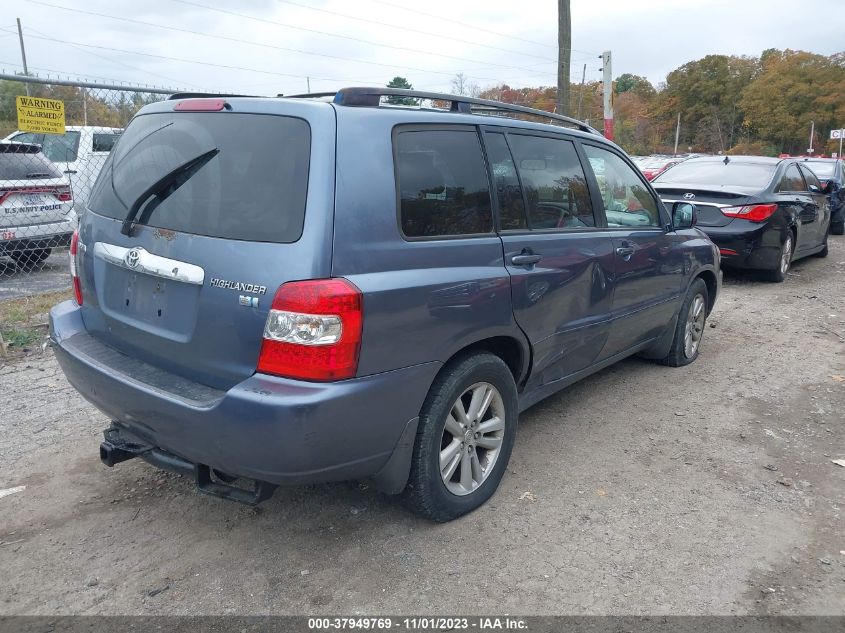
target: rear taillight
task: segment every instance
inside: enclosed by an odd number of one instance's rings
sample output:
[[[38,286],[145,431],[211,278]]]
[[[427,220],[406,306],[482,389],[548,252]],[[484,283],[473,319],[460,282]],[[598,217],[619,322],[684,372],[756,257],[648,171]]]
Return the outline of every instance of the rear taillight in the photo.
[[[319,381],[332,381],[354,377],[357,371],[362,329],[362,294],[358,288],[345,279],[331,279],[291,282],[284,284],[276,291],[266,323],[257,371],[291,378]]]
[[[58,200],[64,202],[71,201],[72,197],[71,190],[69,186],[58,186],[53,193]]]
[[[725,216],[745,219],[754,222],[761,222],[767,220],[777,209],[777,204],[763,204],[761,205],[752,205],[722,208],[721,211]]]
[[[79,239],[78,228],[73,233],[70,244],[69,251],[69,262],[75,301],[80,307],[83,303],[83,298],[78,268],[78,263]]]

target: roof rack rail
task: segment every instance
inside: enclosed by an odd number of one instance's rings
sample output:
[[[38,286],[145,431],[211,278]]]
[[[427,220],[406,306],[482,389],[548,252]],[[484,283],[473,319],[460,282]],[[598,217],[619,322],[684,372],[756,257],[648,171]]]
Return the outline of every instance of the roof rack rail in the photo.
[[[601,135],[599,131],[583,122],[571,117],[523,106],[484,99],[450,94],[405,89],[381,87],[347,87],[334,92],[291,95],[290,98],[313,98],[334,96],[333,102],[338,105],[358,107],[379,107],[382,97],[398,97],[450,102],[450,112],[485,114],[490,113],[519,113],[549,119],[553,122],[565,123],[571,125],[584,132]]]
[[[190,98],[216,98],[239,97],[255,97],[258,95],[231,94],[227,93],[215,93],[193,92],[178,92],[170,95],[167,100],[183,99]]]

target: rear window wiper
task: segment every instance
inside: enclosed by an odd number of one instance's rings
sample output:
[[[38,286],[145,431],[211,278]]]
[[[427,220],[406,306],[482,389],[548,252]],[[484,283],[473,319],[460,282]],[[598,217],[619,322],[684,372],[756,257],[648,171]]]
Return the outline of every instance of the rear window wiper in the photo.
[[[195,173],[221,151],[217,147],[190,160],[167,173],[138,196],[130,208],[122,224],[121,231],[124,235],[130,236],[132,231],[136,225],[135,219],[139,211],[152,196],[156,199],[144,209],[143,214],[138,223],[145,223],[156,207],[192,177]]]

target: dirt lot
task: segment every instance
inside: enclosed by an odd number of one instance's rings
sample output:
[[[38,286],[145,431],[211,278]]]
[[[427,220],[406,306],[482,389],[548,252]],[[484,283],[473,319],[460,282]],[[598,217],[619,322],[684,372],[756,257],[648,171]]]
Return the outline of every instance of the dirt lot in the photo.
[[[0,367],[0,489],[26,485],[25,490],[0,498],[0,614],[430,613],[639,614],[748,613],[845,614],[845,469],[831,460],[845,457],[845,239],[833,237],[829,259],[798,262],[785,284],[770,284],[745,276],[730,276],[707,329],[700,361],[685,369],[671,369],[632,359],[594,376],[524,413],[510,469],[497,495],[482,510],[447,525],[433,525],[415,517],[388,498],[356,483],[283,489],[258,510],[198,495],[189,481],[159,472],[138,460],[107,469],[98,461],[97,448],[106,420],[69,388],[49,351]]]

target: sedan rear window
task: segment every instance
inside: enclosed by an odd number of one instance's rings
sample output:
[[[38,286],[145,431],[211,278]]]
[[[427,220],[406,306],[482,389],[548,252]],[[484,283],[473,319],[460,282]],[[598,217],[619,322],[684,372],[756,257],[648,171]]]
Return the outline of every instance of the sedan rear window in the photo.
[[[835,164],[833,162],[827,163],[823,162],[807,161],[805,164],[813,171],[818,178],[826,180],[832,179],[834,175],[834,168]]]
[[[138,217],[143,218],[145,210],[150,212],[143,224],[187,233],[249,241],[290,243],[300,239],[304,222],[310,154],[310,127],[304,120],[292,117],[215,112],[211,113],[163,113],[138,116],[130,123],[106,161],[89,204],[95,213],[123,220],[132,206],[152,186],[181,166],[205,154],[213,155],[173,192],[162,199],[153,198],[139,210]]]
[[[696,185],[713,185],[721,187],[764,188],[770,183],[778,164],[754,163],[730,161],[726,164],[723,160],[711,161],[700,161],[690,160],[678,164],[657,177],[653,182],[654,186],[671,184]]]
[[[0,181],[22,181],[61,178],[62,175],[55,165],[49,161],[41,153],[0,152]]]

